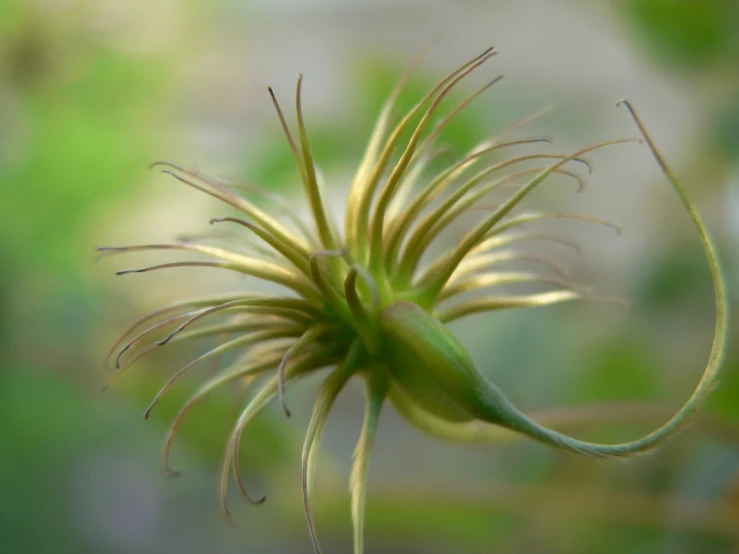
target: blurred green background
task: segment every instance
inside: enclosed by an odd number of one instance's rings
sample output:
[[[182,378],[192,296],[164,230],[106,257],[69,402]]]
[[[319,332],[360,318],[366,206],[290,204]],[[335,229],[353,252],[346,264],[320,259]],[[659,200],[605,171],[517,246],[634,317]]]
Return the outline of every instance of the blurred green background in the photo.
[[[618,2],[341,0],[0,0],[0,553],[310,552],[300,495],[299,451],[316,383],[308,383],[291,393],[295,417],[286,421],[274,405],[244,437],[243,461],[253,489],[268,494],[267,504],[254,508],[234,497],[232,504],[241,528],[228,527],[218,512],[216,471],[240,398],[237,391],[209,399],[185,423],[173,454],[185,473],[178,481],[161,476],[158,448],[170,419],[192,389],[181,384],[146,424],[140,417],[149,397],[194,351],[164,353],[135,368],[102,397],[94,392],[106,380],[105,355],[116,336],[138,315],[184,295],[244,287],[244,282],[192,269],[115,279],[116,261],[94,262],[94,246],[200,234],[225,207],[146,169],[149,162],[163,157],[237,181],[256,182],[297,199],[296,174],[264,87],[271,83],[289,107],[296,74],[305,72],[304,105],[316,156],[339,206],[377,110],[405,65],[430,39],[442,38],[411,83],[406,104],[448,70],[491,43],[501,51],[480,80],[503,71],[507,78],[450,127],[444,141],[459,151],[526,114],[551,103],[560,108],[535,125],[565,148],[633,133],[629,118],[612,103],[628,95],[687,185],[718,243],[734,300],[739,288],[739,4],[732,0],[623,0]],[[624,464],[580,459],[527,443],[468,447],[437,443],[404,424],[390,409],[384,414],[371,472],[366,542],[369,553],[739,553],[739,356],[735,324],[722,380],[699,421],[656,452]],[[527,410],[608,402],[616,417],[601,425],[599,410],[571,432],[594,440],[624,440],[662,423],[665,411],[686,399],[706,360],[714,319],[710,280],[694,230],[644,147],[629,146],[592,157],[596,167],[589,189],[577,197],[559,186],[533,196],[527,208],[577,210],[611,218],[626,228],[623,238],[574,222],[553,225],[581,241],[587,255],[567,260],[580,279],[632,302],[630,312],[595,306],[558,307],[480,317],[453,327],[483,370]],[[361,389],[355,385],[343,395],[329,424],[314,508],[325,552],[348,552],[352,540],[346,486],[352,448],[361,422]],[[619,402],[632,400],[655,408],[634,412]]]

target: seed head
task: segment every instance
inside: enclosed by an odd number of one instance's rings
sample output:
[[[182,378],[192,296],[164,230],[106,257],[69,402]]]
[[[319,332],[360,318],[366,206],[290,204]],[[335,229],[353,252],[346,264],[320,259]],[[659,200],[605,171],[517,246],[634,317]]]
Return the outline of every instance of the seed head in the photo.
[[[640,139],[614,139],[567,153],[540,151],[493,162],[491,155],[521,145],[537,145],[552,142],[544,137],[511,138],[513,134],[543,113],[534,114],[483,142],[430,177],[429,170],[444,151],[436,145],[443,130],[470,103],[502,78],[494,78],[432,124],[446,97],[464,79],[498,53],[492,47],[448,74],[402,118],[396,118],[395,103],[411,71],[403,75],[381,112],[351,186],[344,221],[334,221],[325,206],[301,108],[301,75],[296,86],[297,139],[293,134],[273,91],[268,90],[299,171],[313,220],[305,223],[283,202],[272,214],[221,182],[169,162],[152,164],[176,179],[237,209],[243,216],[214,218],[211,223],[240,225],[251,253],[190,242],[99,248],[101,256],[151,250],[174,250],[202,255],[203,259],[170,263],[117,272],[122,275],[179,267],[211,267],[234,271],[279,285],[287,291],[283,295],[241,292],[231,295],[188,300],[157,310],[134,323],[113,346],[111,354],[118,375],[144,356],[166,345],[226,335],[229,339],[181,368],[163,386],[146,411],[146,418],[171,386],[201,363],[230,351],[244,354],[232,365],[206,380],[179,411],[164,441],[164,464],[170,474],[169,451],[178,427],[193,406],[212,391],[239,382],[254,383],[265,378],[242,411],[229,437],[220,477],[221,504],[228,515],[226,492],[232,468],[240,490],[254,503],[244,487],[238,463],[241,436],[255,416],[277,396],[287,417],[286,390],[304,377],[320,371],[326,372],[315,403],[302,452],[302,480],[305,508],[313,547],[320,553],[309,502],[314,466],[326,420],[337,396],[353,376],[365,380],[367,397],[365,416],[351,475],[354,553],[361,554],[368,465],[382,407],[388,399],[407,420],[427,433],[451,440],[496,440],[499,428],[507,428],[563,451],[592,456],[623,457],[649,449],[676,431],[702,401],[719,372],[726,334],[725,287],[714,249],[703,224],[674,174],[670,171],[631,105],[623,101],[653,154],[697,227],[714,280],[717,320],[710,359],[693,394],[667,424],[638,440],[613,446],[583,442],[551,430],[520,412],[498,389],[478,372],[469,355],[445,325],[451,321],[485,312],[550,305],[577,300],[619,301],[595,296],[571,281],[560,264],[546,257],[519,252],[513,247],[533,241],[549,241],[578,249],[577,245],[555,234],[529,230],[531,224],[556,219],[572,219],[619,228],[598,218],[570,213],[511,213],[534,188],[555,174],[570,177],[582,188],[584,180],[578,167],[591,171],[584,154]],[[456,247],[429,260],[436,239],[460,219],[474,221]],[[497,286],[531,282],[548,288],[543,292],[515,295],[489,293]],[[500,206],[483,203],[488,194],[511,186],[514,191]],[[533,261],[542,271],[513,271],[504,269],[510,261]],[[253,188],[248,191],[272,196],[265,190]]]

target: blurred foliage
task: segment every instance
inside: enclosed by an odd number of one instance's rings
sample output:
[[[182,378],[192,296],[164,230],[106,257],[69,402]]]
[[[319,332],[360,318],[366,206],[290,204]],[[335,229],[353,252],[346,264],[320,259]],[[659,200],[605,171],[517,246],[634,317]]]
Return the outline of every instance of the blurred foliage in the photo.
[[[49,552],[53,547],[58,552],[72,552],[79,544],[78,539],[69,531],[70,521],[63,517],[67,510],[72,465],[103,436],[113,413],[93,404],[83,390],[71,383],[60,381],[22,366],[17,372],[0,376],[0,419],[4,426],[3,453],[0,457],[0,485],[4,492],[0,500],[0,542],[5,552]],[[46,532],[40,533],[31,530],[41,524]]]
[[[739,85],[737,85],[735,91],[718,109],[713,122],[713,132],[714,142],[717,146],[718,150],[727,157],[734,160],[734,163],[739,163]]]
[[[709,141],[717,145],[717,151],[736,162],[739,156],[739,3],[734,0],[703,0],[699,2],[691,0],[627,0],[618,4],[618,8],[627,23],[627,29],[644,48],[645,52],[661,67],[695,80],[697,85],[712,86],[722,92],[707,106],[714,111]]]
[[[0,192],[0,247],[14,263],[22,264],[24,270],[42,270],[42,265],[53,266],[58,273],[76,271],[80,226],[101,202],[130,193],[130,185],[142,179],[141,160],[150,156],[155,136],[152,117],[162,105],[165,75],[161,59],[123,52],[106,43],[104,33],[96,31],[88,10],[44,10],[29,2],[3,0],[5,5],[0,23],[0,68],[2,76],[4,104],[11,107],[6,113],[4,152],[0,152],[0,179],[4,184]],[[14,217],[32,210],[33,217]]]
[[[619,7],[625,14],[629,22],[629,27],[646,47],[647,51],[659,61],[681,71],[704,71],[715,70],[716,65],[726,66],[739,60],[739,37],[737,33],[739,26],[739,4],[732,0],[627,0],[619,3]]]
[[[647,400],[658,395],[660,386],[658,377],[652,369],[658,364],[649,354],[649,346],[634,338],[626,337],[614,337],[610,343],[601,343],[591,346],[591,352],[585,352],[582,359],[585,369],[578,379],[575,386],[578,400],[583,403],[596,398],[603,400],[616,400],[628,398],[635,400]],[[610,385],[606,388],[602,387],[604,382]]]

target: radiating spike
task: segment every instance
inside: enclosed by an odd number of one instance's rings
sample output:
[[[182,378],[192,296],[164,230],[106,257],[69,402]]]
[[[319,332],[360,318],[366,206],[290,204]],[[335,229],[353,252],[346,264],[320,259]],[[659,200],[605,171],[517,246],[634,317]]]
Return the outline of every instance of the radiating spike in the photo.
[[[617,298],[590,296],[585,296],[573,290],[560,290],[542,293],[517,296],[492,296],[461,302],[447,309],[438,310],[434,312],[435,317],[445,324],[460,318],[484,312],[515,308],[535,307],[546,306],[574,300],[587,300],[615,304],[625,308],[629,307],[628,303],[621,299]]]
[[[390,253],[387,259],[394,259],[405,237],[412,225],[423,210],[457,178],[480,158],[482,154],[469,156],[448,170],[443,172],[415,197],[407,207],[397,226],[390,231],[386,249]],[[519,156],[502,161],[486,168],[473,177],[466,183],[462,187],[468,190],[480,183],[495,172],[515,164],[540,159],[564,159],[568,157],[563,154],[539,153]],[[541,172],[550,169],[552,173],[558,173],[561,167],[553,168],[541,168]],[[499,184],[501,185],[513,176],[503,177]],[[528,174],[531,170],[525,170],[514,175]],[[571,157],[570,161],[584,161],[577,157]],[[458,200],[448,203],[449,209]],[[508,143],[501,143],[499,147],[504,146]],[[447,225],[450,218],[445,218]],[[408,274],[408,267],[403,271]],[[437,232],[444,228],[439,227]],[[409,260],[408,265],[413,265]]]
[[[316,298],[317,292],[311,282],[299,273],[293,271],[286,267],[218,248],[201,245],[187,244],[163,244],[149,244],[120,247],[99,247],[98,251],[109,255],[122,254],[141,251],[174,250],[198,253],[215,257],[224,260],[224,263],[202,262],[177,262],[170,264],[162,264],[139,269],[124,270],[116,273],[120,275],[177,267],[197,266],[223,268],[239,272],[287,287],[309,298]]]
[[[514,243],[532,240],[548,241],[563,245],[568,247],[578,255],[582,255],[582,249],[579,244],[566,237],[549,233],[537,232],[529,232],[525,233],[517,233],[497,234],[483,240],[474,248],[470,252],[471,255],[481,254],[487,251],[495,250]]]
[[[284,321],[278,325],[253,322],[251,325],[237,325],[233,326],[225,325],[216,325],[186,333],[179,334],[173,338],[171,342],[187,340],[208,336],[226,331],[237,331],[248,332],[256,329],[261,330],[275,330],[286,325]],[[125,372],[136,363],[154,351],[164,346],[158,343],[154,343],[146,348],[139,351],[134,355],[113,374],[102,388],[99,393],[104,391]]]
[[[402,218],[402,214],[408,204],[414,188],[418,183],[424,172],[428,167],[438,159],[442,157],[448,157],[453,165],[456,161],[451,148],[446,147],[437,149],[425,156],[419,158],[407,172],[403,175],[402,180],[388,208],[386,216],[386,224],[385,236],[392,236],[400,218]]]
[[[345,232],[347,245],[358,245],[357,228],[363,199],[366,194],[366,189],[373,167],[377,163],[382,143],[388,131],[397,99],[405,87],[412,73],[431,48],[430,44],[416,56],[398,80],[393,90],[385,103],[377,120],[362,160],[359,165],[351,186],[347,206],[347,214],[345,224]],[[360,253],[352,250],[351,254],[356,258],[361,258]]]
[[[248,494],[244,485],[240,467],[239,457],[241,448],[241,440],[246,427],[253,416],[245,418],[240,417],[235,426],[228,444],[230,445],[225,458],[228,459],[229,449],[236,481],[242,494],[251,502],[255,504],[259,504],[265,501],[266,496],[254,502]],[[292,358],[292,362],[288,368],[285,377],[285,383],[292,383],[293,381],[321,368],[324,364],[318,356],[301,356],[303,357]],[[272,390],[274,380],[267,384]],[[270,399],[274,397],[273,389]]]
[[[395,128],[387,140],[384,148],[367,179],[357,202],[357,212],[354,220],[354,232],[352,233],[360,253],[357,257],[358,261],[364,262],[365,252],[369,247],[369,229],[370,225],[369,218],[371,203],[382,175],[386,169],[392,154],[396,148],[402,135],[407,129],[413,119],[429,101],[436,96],[459,74],[495,54],[494,48],[489,48],[480,55],[462,65],[437,84],[421,101],[417,103]],[[396,172],[396,179],[399,179],[401,172]],[[382,229],[382,221],[377,222]],[[408,164],[411,160],[407,160],[403,163]]]
[[[363,534],[368,472],[371,453],[379,421],[380,414],[388,389],[388,380],[379,367],[370,373],[367,386],[367,395],[365,417],[360,437],[354,453],[354,461],[350,478],[351,506],[352,519],[354,531],[354,554],[363,554]]]
[[[301,102],[301,95],[303,75],[299,74],[296,89],[296,109],[299,129],[300,143],[302,151],[304,174],[304,183],[309,202],[323,247],[329,249],[335,249],[337,238],[333,235],[328,221],[325,208],[318,185],[314,163],[303,118]]]
[[[181,324],[166,337],[156,344],[162,345],[166,344],[185,329],[200,320],[213,314],[227,310],[236,309],[251,311],[261,309],[266,309],[268,314],[287,316],[294,314],[299,315],[297,323],[304,322],[310,322],[311,318],[317,315],[315,306],[298,299],[283,297],[265,297],[261,298],[244,298],[223,303],[200,311]]]
[[[459,280],[455,283],[447,283],[438,296],[438,302],[440,303],[465,293],[493,287],[516,284],[530,283],[539,284],[537,283],[551,284],[581,293],[591,292],[578,285],[561,277],[544,275],[531,272],[490,272],[484,274],[471,276]]]
[[[384,226],[384,217],[389,204],[414,154],[415,150],[430,119],[444,98],[459,82],[493,56],[496,52],[492,50],[487,54],[480,57],[477,61],[470,65],[449,81],[434,99],[413,133],[404,152],[381,189],[369,226],[370,240],[370,268],[377,271],[382,265],[384,254],[384,244],[382,234]]]
[[[186,365],[175,373],[165,384],[155,396],[147,408],[144,415],[144,419],[148,419],[152,411],[161,399],[178,380],[186,373],[204,361],[212,357],[236,348],[244,347],[280,338],[297,338],[302,328],[298,326],[292,329],[288,328],[256,332],[233,340],[209,351]]]
[[[443,130],[467,107],[477,98],[501,80],[503,76],[499,75],[486,83],[475,91],[459,104],[438,123],[437,123],[429,134],[418,147],[418,153],[421,154],[431,145],[437,140]]]
[[[267,359],[259,362],[255,361],[245,366],[239,363],[233,365],[239,366],[239,372],[236,377],[233,372],[227,372],[213,377],[200,387],[187,401],[178,412],[168,430],[163,444],[162,457],[164,470],[170,476],[177,476],[181,475],[181,471],[172,468],[170,462],[171,449],[175,437],[185,417],[203,397],[216,388],[232,381],[236,378],[245,376],[254,375],[265,372],[271,368],[276,366],[280,359],[280,355],[278,352],[271,360]]]
[[[335,327],[328,325],[318,325],[310,328],[300,335],[293,345],[286,351],[280,363],[278,370],[278,394],[280,403],[286,416],[291,418],[291,413],[286,404],[285,396],[286,369],[290,359],[298,353],[306,348],[311,346],[330,334],[335,331]]]
[[[119,350],[115,358],[115,365],[116,369],[121,369],[121,364],[120,362],[123,355],[134,346],[143,340],[155,331],[182,320],[182,319],[189,318],[196,314],[193,312],[187,312],[160,322],[151,326],[135,336]]]
[[[150,167],[163,166],[170,167],[161,172],[171,175],[184,184],[203,192],[232,206],[246,214],[262,227],[281,239],[286,243],[292,243],[304,251],[308,251],[308,244],[281,224],[278,220],[237,194],[221,183],[200,173],[193,172],[170,162],[159,161],[153,163]],[[205,183],[210,189],[196,183],[195,180]]]
[[[614,230],[617,236],[622,235],[622,229],[616,224],[602,218],[583,214],[562,212],[534,212],[521,214],[502,222],[487,233],[484,240],[495,237],[511,229],[519,227],[526,224],[549,220],[564,219],[584,221],[594,223],[608,227]]]
[[[249,184],[237,183],[239,184],[229,183],[230,188],[243,190],[260,195],[266,198],[278,208],[278,212],[288,218],[312,247],[319,248],[320,246],[315,236],[302,219],[298,215],[295,210],[291,209],[282,197],[263,187]]]
[[[564,267],[547,257],[534,254],[524,253],[514,250],[502,250],[485,254],[480,254],[467,258],[460,264],[447,282],[447,286],[465,277],[484,271],[489,271],[496,266],[502,263],[525,261],[540,264],[552,270],[560,277],[566,277],[568,273]]]
[[[318,452],[318,448],[329,413],[337,396],[357,368],[362,349],[361,343],[357,341],[353,344],[345,358],[337,369],[324,380],[319,391],[305,438],[302,454],[302,486],[305,511],[312,543],[316,554],[321,552],[316,533],[310,505],[309,494],[312,487],[312,479]]]
[[[118,338],[112,346],[108,354],[109,359],[121,345],[125,339],[141,325],[156,318],[176,311],[181,309],[203,307],[243,298],[244,294],[239,294],[184,301],[163,307],[140,318],[130,325]]]
[[[304,251],[294,248],[294,245],[288,245],[284,244],[277,238],[257,226],[239,218],[229,217],[219,217],[210,219],[210,224],[225,222],[232,222],[247,228],[281,254],[305,275],[309,275],[308,265],[307,261],[308,257]]]
[[[523,198],[557,169],[573,159],[581,156],[586,153],[607,147],[629,142],[640,141],[640,139],[619,139],[604,142],[584,148],[558,161],[532,179],[528,183],[512,196],[492,215],[467,234],[458,247],[451,253],[441,271],[420,295],[425,297],[425,303],[430,303],[442,288],[455,268],[480,241],[484,239],[488,232],[520,202]]]
[[[478,200],[516,178],[527,174],[538,173],[546,168],[535,168],[519,171],[481,187],[476,191],[470,192],[503,164],[497,164],[480,172],[460,187],[452,194],[436,209],[429,214],[418,224],[407,242],[407,246],[397,273],[400,286],[408,286],[422,257],[432,242],[457,218],[473,207]],[[581,183],[577,175],[560,168],[552,173],[564,173],[575,177]]]

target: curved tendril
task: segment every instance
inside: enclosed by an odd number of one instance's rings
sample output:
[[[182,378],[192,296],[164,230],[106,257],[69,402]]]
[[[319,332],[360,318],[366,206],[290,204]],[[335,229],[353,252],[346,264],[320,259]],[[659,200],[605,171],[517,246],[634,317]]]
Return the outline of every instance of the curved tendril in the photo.
[[[112,357],[116,350],[120,347],[124,340],[142,324],[158,317],[185,308],[192,308],[226,302],[240,298],[243,298],[243,294],[235,295],[217,297],[181,302],[161,308],[138,319],[119,335],[118,339],[114,342],[108,354],[108,358]]]
[[[243,477],[240,461],[241,441],[245,427],[244,425],[239,432],[234,434],[233,450],[232,459],[234,477],[241,495],[251,504],[256,505],[264,503],[267,498],[265,494],[256,500],[252,498],[247,489]]]
[[[158,345],[163,346],[188,327],[207,316],[226,310],[237,308],[257,313],[266,308],[269,314],[285,317],[294,312],[297,322],[304,320],[308,321],[316,315],[315,307],[304,301],[298,299],[283,297],[252,297],[226,302],[219,305],[204,309],[194,315],[175,329],[165,338],[157,342]]]
[[[149,327],[135,336],[119,350],[115,357],[115,369],[121,369],[121,359],[124,354],[134,346],[143,340],[152,333],[160,329],[183,319],[194,316],[194,312],[187,312],[157,323]]]
[[[231,323],[215,325],[185,333],[180,334],[173,338],[172,342],[176,341],[178,342],[207,337],[223,333],[248,332],[256,330],[263,330],[272,329],[285,326],[285,321],[265,319],[263,315],[262,317],[243,323]],[[117,368],[117,370],[99,390],[98,395],[103,392],[126,371],[141,359],[162,346],[162,345],[155,343],[137,352],[124,364]]]
[[[680,409],[663,425],[656,430],[635,441],[614,445],[602,445],[583,442],[548,431],[530,420],[525,423],[529,435],[538,440],[557,441],[557,446],[567,450],[572,450],[592,455],[609,456],[624,456],[648,449],[678,430],[686,417],[700,405],[712,386],[719,372],[724,355],[728,324],[728,315],[725,283],[714,245],[701,218],[688,198],[683,186],[669,167],[644,126],[640,118],[628,100],[620,100],[617,105],[625,105],[647,144],[653,156],[677,194],[697,229],[711,274],[714,288],[716,312],[716,319],[714,335],[708,360],[701,378],[693,393]]]
[[[236,524],[228,505],[227,495],[228,489],[228,479],[233,462],[235,435],[237,431],[241,432],[246,426],[276,395],[277,379],[273,378],[263,387],[247,405],[240,416],[233,433],[227,443],[222,465],[220,476],[220,501],[222,509],[229,522]],[[260,504],[266,500],[266,495],[256,501],[247,496],[253,504]]]
[[[230,447],[227,451],[227,457],[223,462],[227,462],[229,451],[234,473],[235,479],[242,494],[253,504],[262,504],[266,499],[266,495],[255,501],[249,495],[244,484],[241,470],[239,457],[241,448],[241,440],[246,427],[251,419],[251,417],[245,418],[241,417],[234,428],[229,443]],[[287,381],[290,382],[320,368],[324,365],[320,357],[325,355],[322,353],[314,353],[313,356],[306,356],[293,358],[294,363],[288,368]],[[275,384],[273,379],[265,388],[270,387],[271,395],[266,400],[265,404],[274,397],[274,388]]]
[[[293,242],[306,252],[308,248],[307,243],[286,228],[276,219],[232,191],[221,183],[197,172],[191,171],[174,163],[163,161],[158,161],[150,164],[150,167],[165,166],[173,169],[174,171],[166,169],[161,172],[171,175],[181,182],[206,194],[224,202],[245,213],[270,232],[288,242]],[[196,179],[206,184],[214,190],[209,189],[196,183],[191,179]]]
[[[439,439],[456,442],[483,444],[495,444],[524,440],[526,436],[501,426],[477,420],[462,422],[453,422],[434,415],[423,408],[411,398],[398,385],[392,385],[388,395],[395,408],[408,422],[429,435]],[[640,423],[644,421],[668,417],[673,412],[669,406],[650,402],[605,402],[577,406],[548,408],[531,413],[530,417],[550,427],[560,430],[578,430],[582,428],[612,423]],[[697,423],[713,434],[734,442],[739,441],[739,427],[723,425],[720,421],[710,418],[699,418]]]
[[[714,289],[716,309],[716,323],[709,357],[699,381],[690,396],[677,411],[660,427],[636,440],[614,444],[596,443],[580,440],[553,430],[538,423],[520,411],[496,388],[478,374],[471,374],[473,381],[470,385],[476,392],[468,406],[469,412],[482,421],[498,424],[562,451],[596,457],[628,457],[652,448],[678,431],[691,413],[700,406],[712,387],[719,373],[725,350],[728,317],[725,282],[713,243],[701,218],[688,198],[682,185],[669,168],[651,139],[638,116],[628,102],[624,101],[656,160],[681,201],[697,229],[711,274]]]
[[[212,378],[201,386],[188,400],[175,417],[166,435],[163,450],[163,463],[165,471],[170,475],[177,476],[180,472],[171,468],[169,460],[173,440],[186,415],[200,400],[215,389],[236,379],[248,377],[256,377],[272,368],[276,367],[283,355],[282,351],[277,350],[270,352],[266,352],[261,360],[253,360],[245,365],[240,361],[233,364],[230,369]],[[326,352],[312,352],[304,355],[300,354],[294,359],[296,371],[304,371],[306,367],[320,367],[327,363]],[[256,356],[248,356],[252,359]]]
[[[182,261],[184,262],[174,262],[154,265],[141,268],[136,268],[116,271],[116,275],[121,276],[131,274],[143,273],[165,269],[188,267],[206,267],[226,269],[234,269],[232,264],[225,262]]]

